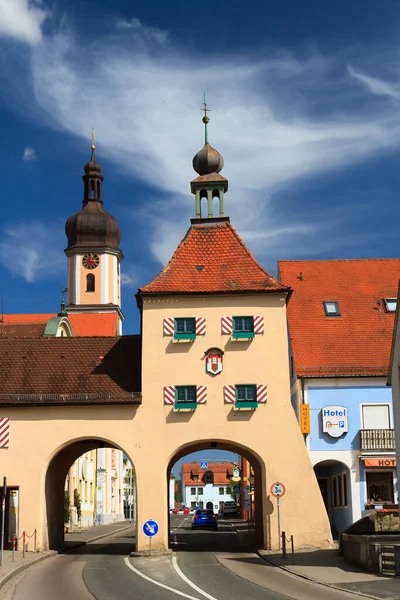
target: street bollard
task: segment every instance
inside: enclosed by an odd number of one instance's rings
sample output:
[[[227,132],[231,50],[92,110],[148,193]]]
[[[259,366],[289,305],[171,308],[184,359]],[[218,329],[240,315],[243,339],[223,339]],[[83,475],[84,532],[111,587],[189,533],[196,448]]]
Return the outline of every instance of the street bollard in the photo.
[[[26,533],[24,529],[23,534],[23,557],[25,557],[25,547],[26,537]]]
[[[292,564],[293,566],[295,562],[294,553],[294,539],[292,534],[290,539],[291,545],[292,560]]]
[[[16,561],[15,560],[16,540],[17,541],[16,535],[13,536],[12,549],[12,562]]]
[[[34,551],[36,554],[37,542],[37,532],[35,527],[34,534]]]
[[[286,559],[287,558],[286,553],[286,536],[285,531],[282,531],[281,538],[282,536],[282,559]]]

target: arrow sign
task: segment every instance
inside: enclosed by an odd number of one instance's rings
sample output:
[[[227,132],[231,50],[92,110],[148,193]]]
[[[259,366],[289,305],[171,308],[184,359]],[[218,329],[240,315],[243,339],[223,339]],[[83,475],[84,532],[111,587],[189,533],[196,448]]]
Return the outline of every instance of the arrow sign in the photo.
[[[143,531],[146,536],[151,537],[155,536],[158,532],[159,527],[157,523],[153,520],[149,520],[143,524]]]

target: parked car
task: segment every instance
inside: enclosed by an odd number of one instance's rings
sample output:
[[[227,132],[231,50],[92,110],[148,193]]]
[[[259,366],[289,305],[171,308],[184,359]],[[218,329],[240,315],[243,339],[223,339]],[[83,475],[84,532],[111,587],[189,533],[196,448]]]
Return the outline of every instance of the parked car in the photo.
[[[218,526],[217,520],[217,516],[214,514],[213,510],[207,509],[197,509],[193,515],[192,524],[192,529],[203,527],[209,527],[217,530]]]
[[[237,505],[235,501],[225,501],[223,507],[223,514],[237,514],[238,510],[237,509]]]

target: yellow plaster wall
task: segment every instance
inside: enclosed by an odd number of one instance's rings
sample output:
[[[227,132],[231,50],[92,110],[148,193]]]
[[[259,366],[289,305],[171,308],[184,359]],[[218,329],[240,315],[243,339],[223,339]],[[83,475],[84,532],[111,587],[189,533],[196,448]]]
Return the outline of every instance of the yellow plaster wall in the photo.
[[[138,533],[137,544],[138,551],[148,549],[148,540],[142,532],[142,525],[149,517],[159,522],[159,532],[153,540],[153,548],[165,549],[168,544],[168,493],[167,468],[172,458],[184,447],[190,453],[190,446],[198,442],[217,441],[219,449],[228,446],[256,457],[260,465],[257,484],[261,489],[264,546],[278,546],[276,502],[270,495],[270,486],[278,480],[284,483],[287,491],[281,502],[281,526],[289,535],[293,534],[297,548],[303,544],[328,545],[330,537],[329,525],[322,499],[290,401],[285,303],[285,297],[277,295],[255,295],[197,298],[162,298],[145,301],[143,309],[143,404],[139,406],[102,406],[18,408],[0,409],[1,416],[10,418],[10,448],[0,451],[2,474],[7,476],[9,484],[20,486],[20,531],[38,529],[40,548],[46,548],[48,538],[45,491],[46,472],[51,460],[60,450],[76,440],[94,439],[105,440],[124,451],[133,463],[136,472]],[[251,412],[238,412],[223,402],[223,385],[238,383],[266,383],[268,387],[268,402]],[[163,386],[177,384],[207,385],[208,391],[207,404],[190,413],[177,413],[163,403]],[[234,314],[263,315],[265,320],[265,334],[256,336],[252,342],[232,342],[229,336],[221,336],[221,317]],[[200,316],[207,318],[207,333],[191,343],[173,343],[170,337],[163,337],[163,317]],[[204,356],[206,350],[214,345],[224,350],[224,372],[214,377],[206,374]],[[75,458],[61,468],[61,495],[68,468]]]

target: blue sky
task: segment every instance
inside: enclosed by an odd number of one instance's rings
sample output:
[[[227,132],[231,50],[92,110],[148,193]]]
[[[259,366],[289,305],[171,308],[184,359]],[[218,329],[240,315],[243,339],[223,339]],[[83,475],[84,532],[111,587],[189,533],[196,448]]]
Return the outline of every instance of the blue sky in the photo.
[[[89,159],[91,127],[96,127],[96,157],[103,167],[105,209],[118,218],[122,229],[124,334],[138,332],[138,318],[134,293],[161,269],[185,233],[195,207],[188,183],[194,176],[190,160],[204,142],[200,110],[204,90],[211,108],[210,141],[225,158],[224,176],[230,180],[225,211],[259,261],[275,275],[277,259],[399,257],[400,121],[400,3],[394,0],[338,2],[249,0],[215,0],[210,4],[179,1],[67,0],[0,0],[0,164],[1,186],[0,255],[0,290],[6,312],[54,312],[59,308],[61,287],[66,283],[64,220],[81,207],[83,165]]]

